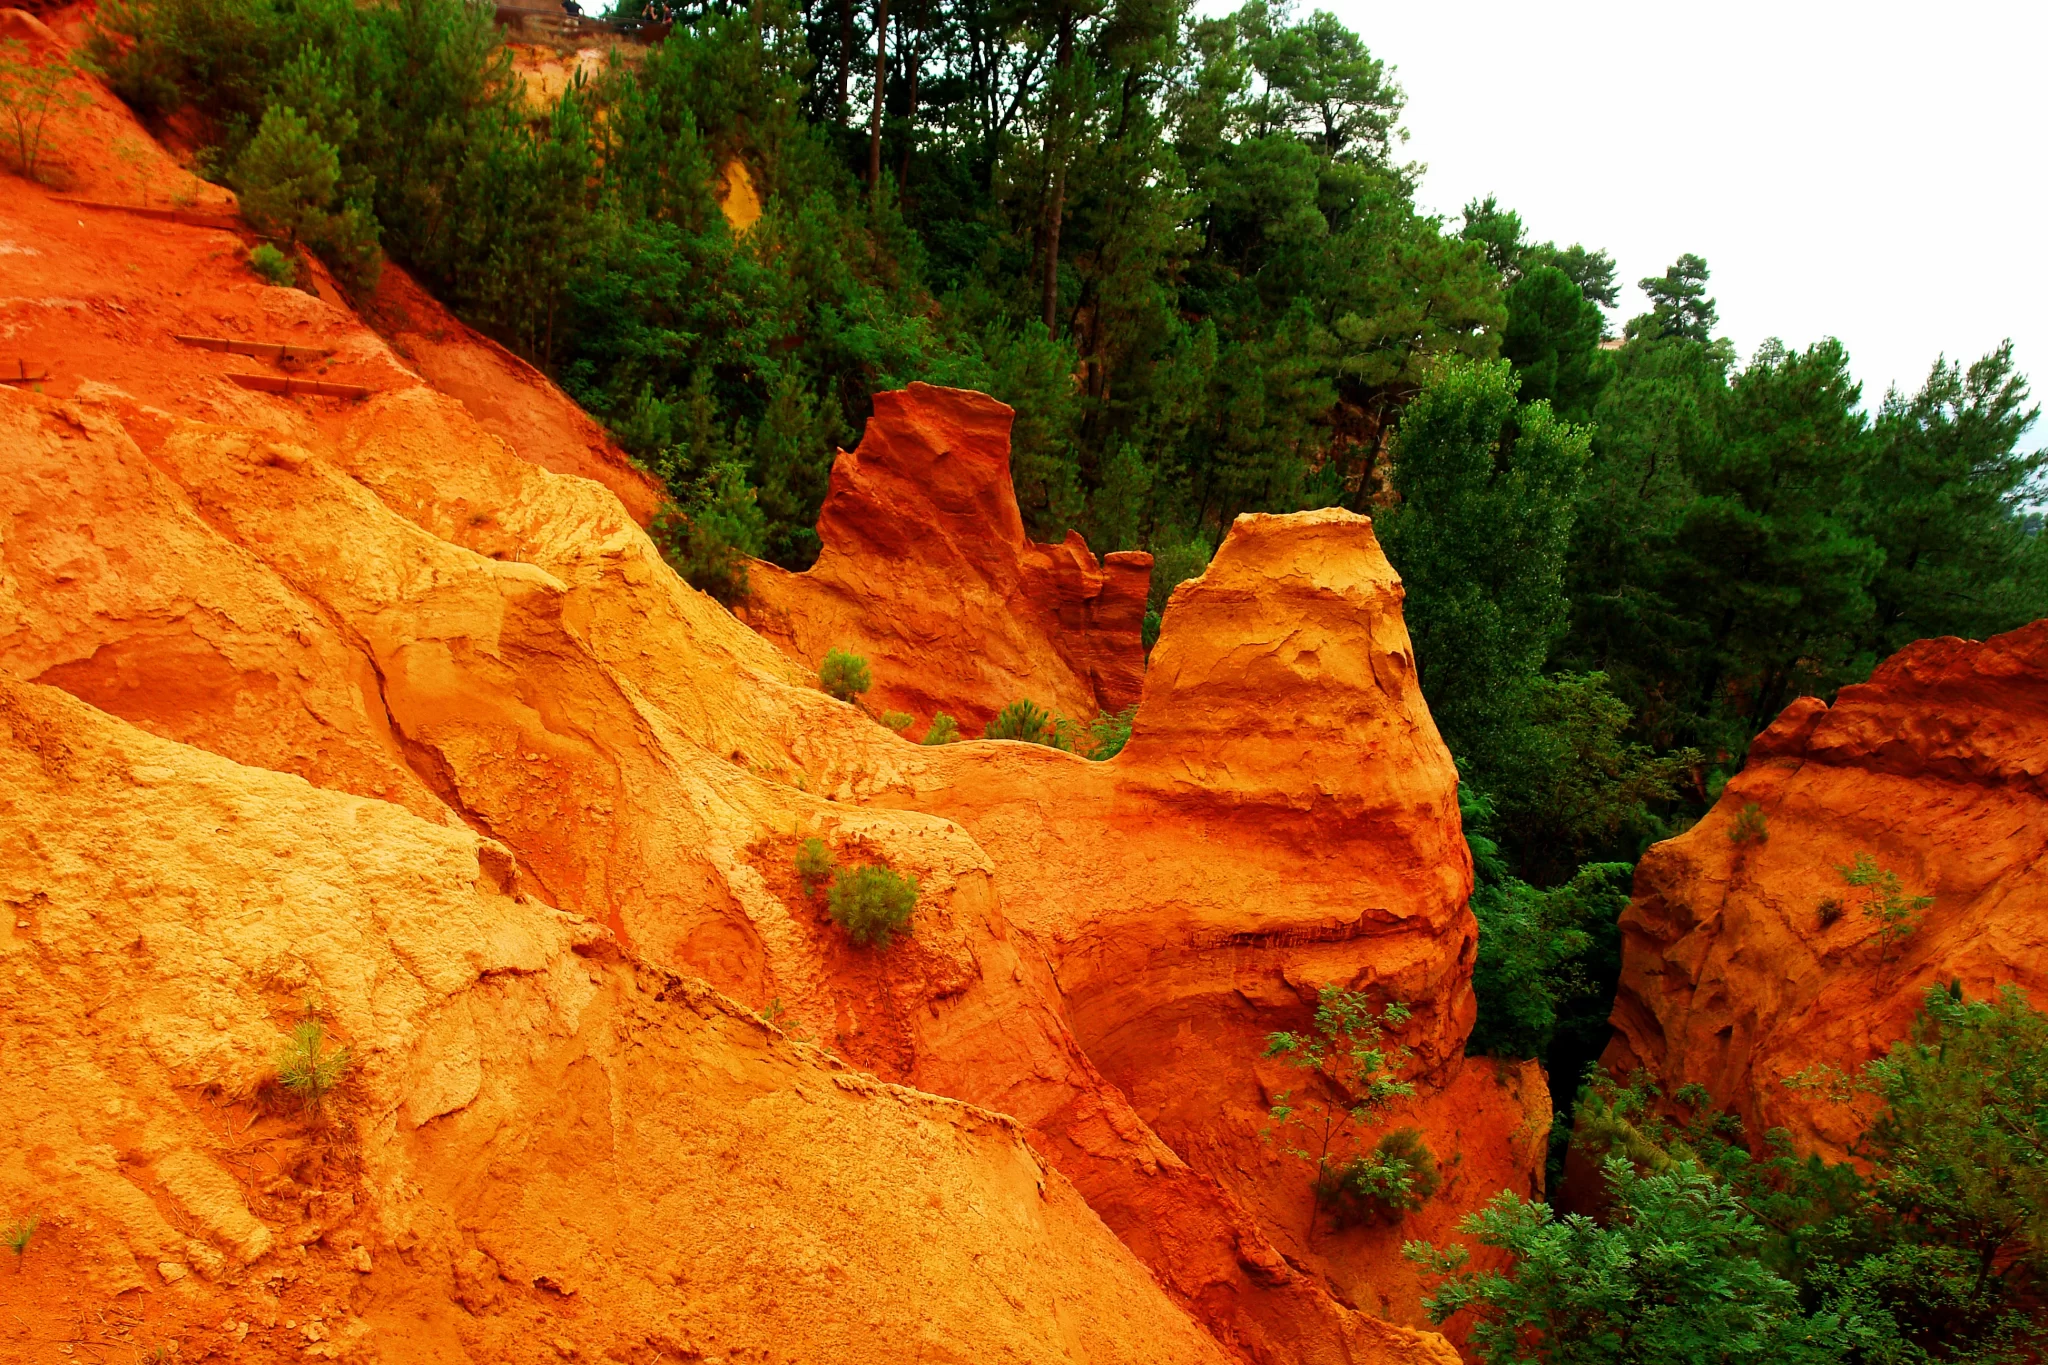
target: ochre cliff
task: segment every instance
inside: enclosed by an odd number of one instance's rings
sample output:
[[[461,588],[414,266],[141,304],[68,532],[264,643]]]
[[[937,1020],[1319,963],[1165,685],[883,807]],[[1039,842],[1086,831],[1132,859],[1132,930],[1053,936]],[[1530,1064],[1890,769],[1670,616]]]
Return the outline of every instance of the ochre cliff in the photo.
[[[1364,516],[1336,511],[1239,518],[1202,578],[1179,586],[1169,603],[1128,747],[1105,764],[1010,741],[925,750],[885,799],[954,818],[991,854],[1004,905],[1049,961],[1083,1047],[1167,1143],[1241,1199],[1285,1254],[1370,1311],[1417,1322],[1416,1279],[1398,1252],[1404,1238],[1450,1235],[1459,1216],[1505,1188],[1538,1193],[1550,1107],[1540,1069],[1462,1057],[1473,1017],[1471,869],[1456,812],[1456,772],[1423,703],[1400,607],[1401,589]],[[1259,1057],[1269,1032],[1305,1026],[1318,988],[1356,988],[1415,1011],[1396,1040],[1415,1054],[1407,1069],[1419,1095],[1390,1122],[1422,1126],[1445,1163],[1446,1191],[1403,1224],[1311,1233],[1308,1169],[1262,1136],[1273,1093],[1298,1087],[1299,1073]]]
[[[1149,554],[1118,551],[1098,562],[1077,532],[1058,545],[1035,544],[1026,534],[1010,478],[1011,409],[986,395],[914,383],[905,391],[880,394],[857,449],[837,456],[818,526],[820,558],[803,574],[756,562],[741,616],[813,671],[828,649],[844,646],[869,659],[874,679],[869,705],[912,715],[918,737],[938,711],[953,716],[963,735],[977,736],[1003,705],[1025,698],[1082,723],[1136,702],[1145,667],[1141,637],[1151,562]]]
[[[1652,848],[1637,870],[1633,903],[1623,917],[1623,972],[1606,1066],[1620,1076],[1641,1065],[1664,1078],[1668,1089],[1695,1082],[1744,1119],[1753,1134],[1784,1126],[1803,1146],[1839,1154],[1857,1134],[1856,1115],[1782,1083],[1817,1062],[1853,1069],[1904,1036],[1926,986],[1957,981],[1974,996],[2013,982],[2040,1001],[2048,989],[2048,620],[1982,642],[1942,639],[1914,643],[1879,667],[1867,684],[1843,688],[1832,708],[1811,697],[1794,702],[1755,742],[1711,814],[1685,835]],[[1842,873],[1862,853],[1899,876],[1904,896],[1932,896],[1910,934],[1887,945]],[[1763,838],[1734,839],[1740,812],[1753,803],[1763,816]]]
[[[1423,1107],[1455,1103],[1479,1153],[1524,1119],[1528,1088],[1456,1059],[1469,1009],[1465,868],[1440,751],[1414,698],[1390,580],[1374,549],[1304,592],[1303,652],[1279,615],[1160,644],[1183,688],[1286,660],[1270,681],[1336,679],[1287,702],[1328,748],[1320,784],[1282,771],[1279,732],[1191,736],[1184,765],[1150,729],[1116,765],[1006,743],[920,749],[815,690],[806,669],[674,577],[637,525],[643,493],[560,394],[410,291],[382,336],[337,300],[259,284],[231,227],[82,209],[14,180],[0,218],[0,318],[51,379],[0,391],[0,651],[9,793],[0,840],[11,914],[10,1093],[39,1133],[0,1160],[0,1207],[46,1220],[8,1304],[53,1333],[137,1285],[148,1330],[238,1359],[276,1358],[285,1336],[361,1360],[742,1357],[780,1341],[791,1358],[897,1359],[908,1335],[933,1359],[1447,1362],[1443,1340],[1381,1321],[1378,1301],[1263,1228],[1265,1187],[1225,1160],[1256,1107],[1258,1030],[1301,1021],[1312,985],[1341,978],[1414,1000]],[[852,948],[789,870],[798,838],[920,877],[915,932],[885,954]],[[274,1048],[310,997],[358,1066],[328,1121],[311,1125],[269,1086]],[[1058,611],[1090,612],[1092,562],[1076,547],[1065,569],[1015,570],[1017,600],[1064,603],[1035,628],[1101,706],[1118,699]],[[307,372],[374,390],[362,401],[253,392],[228,376],[281,373],[265,359],[181,347],[178,333],[328,349]],[[1227,1124],[1163,1141],[1109,1069],[1165,1121],[1180,1022],[1200,1037],[1186,1083],[1234,1106]],[[978,765],[1061,820],[1009,828],[958,789]],[[102,95],[69,156],[145,137]],[[1089,884],[1089,838],[1157,869]],[[1160,984],[1156,1011],[1115,992],[1116,954]],[[1038,843],[1074,889],[1053,897],[1026,865]],[[1326,535],[1310,517],[1270,524],[1272,541]],[[989,401],[952,394],[942,406],[995,421]]]

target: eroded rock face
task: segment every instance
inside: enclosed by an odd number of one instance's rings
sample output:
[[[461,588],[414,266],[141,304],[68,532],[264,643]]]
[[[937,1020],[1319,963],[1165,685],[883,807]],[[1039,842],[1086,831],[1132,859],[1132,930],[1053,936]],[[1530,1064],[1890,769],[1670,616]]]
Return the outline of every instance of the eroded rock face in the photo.
[[[0,899],[0,1006],[10,1023],[0,1089],[16,1138],[0,1151],[0,1189],[44,1219],[7,1305],[44,1336],[81,1300],[148,1286],[153,1340],[180,1339],[182,1354],[529,1361],[750,1355],[893,1363],[919,1351],[959,1359],[1219,1362],[1227,1359],[1005,1117],[864,1077],[787,1038],[705,987],[626,956],[600,925],[516,893],[477,834],[149,736],[52,689],[0,679]],[[271,1088],[275,1049],[310,997],[352,1065],[318,1117]]]
[[[1084,723],[1101,711],[1118,712],[1137,700],[1145,666],[1141,638],[1151,556],[1119,551],[1098,562],[1077,532],[1060,545],[1033,544],[1027,537],[1009,476],[1011,409],[986,395],[914,383],[905,391],[880,394],[858,449],[838,455],[819,522],[820,554],[812,569],[796,575],[767,564],[753,564],[743,618],[812,671],[829,648],[849,648],[870,660],[875,684],[865,701],[878,713],[893,710],[914,716],[916,736],[938,711],[952,715],[965,735],[977,735],[1004,704],[1024,697]]]
[[[1785,1126],[1803,1146],[1839,1155],[1858,1132],[1854,1116],[1782,1083],[1818,1061],[1853,1069],[1904,1036],[1926,987],[1956,981],[1975,996],[2013,982],[2040,1001],[2048,987],[2048,620],[1980,643],[1947,638],[1914,643],[1881,666],[1867,684],[1844,688],[1832,708],[1811,697],[1794,702],[1752,746],[1746,766],[1699,826],[1651,850],[1637,870],[1633,903],[1622,919],[1625,961],[1614,1019],[1618,1034],[1603,1060],[1617,1075],[1644,1065],[1673,1087],[1694,1082],[1743,1117],[1753,1134]],[[1933,896],[1910,935],[1888,946],[1841,873],[1862,853],[1899,876],[1906,896]],[[1765,819],[1763,840],[1733,841],[1739,812],[1754,803]]]
[[[1468,908],[1472,874],[1456,811],[1455,769],[1423,704],[1400,607],[1401,589],[1364,516],[1328,511],[1239,518],[1203,577],[1179,587],[1168,606],[1129,747],[1100,765],[1031,745],[986,742],[928,751],[882,799],[948,815],[988,850],[1010,916],[1049,957],[1082,1046],[1166,1142],[1239,1198],[1289,1258],[1326,1276],[1352,1303],[1417,1322],[1414,1274],[1398,1254],[1404,1237],[1449,1236],[1459,1215],[1504,1188],[1537,1194],[1550,1112],[1540,1069],[1462,1058],[1475,1010],[1469,983],[1477,932]],[[1305,1027],[1320,987],[1357,988],[1415,1011],[1399,1034],[1419,1096],[1389,1123],[1424,1127],[1451,1177],[1442,1200],[1399,1226],[1311,1232],[1308,1168],[1263,1137],[1274,1093],[1299,1087],[1299,1073],[1259,1058],[1270,1031]]]
[[[256,282],[232,233],[150,220],[86,217],[30,186],[0,209],[0,238],[36,247],[0,256],[9,326],[64,364],[42,392],[0,389],[0,517],[0,664],[24,717],[5,758],[57,783],[9,807],[20,961],[57,974],[22,988],[36,1047],[11,1077],[43,1096],[49,1149],[106,1177],[48,1186],[53,1241],[99,1228],[66,1293],[182,1271],[184,1323],[285,1320],[252,1296],[282,1264],[336,1308],[363,1359],[418,1339],[452,1359],[765,1350],[815,1280],[843,1285],[847,1327],[786,1327],[808,1354],[882,1360],[906,1332],[956,1333],[966,1358],[1211,1359],[1324,1362],[1447,1361],[1445,1343],[1353,1310],[1284,1258],[1237,1193],[1161,1139],[1079,1042],[1044,948],[1018,931],[997,858],[957,821],[895,800],[935,758],[817,691],[792,659],[674,578],[609,480],[521,430],[531,379],[488,356],[420,370],[340,303]],[[362,1063],[361,1090],[327,1146],[265,1117],[300,1166],[244,1181],[237,1149],[205,1147],[190,1124],[258,1112],[270,1053],[310,989]],[[914,934],[884,955],[852,948],[790,869],[803,836],[822,837],[844,861],[886,861],[923,883]],[[377,390],[360,404],[252,393],[227,378],[264,362],[172,345],[179,331],[328,348],[328,376]],[[918,1268],[947,1302],[995,1296],[979,1329],[835,1258],[842,1241]],[[153,1037],[148,1057],[96,1061],[90,1085],[69,1082],[108,991],[142,993],[110,1048]],[[179,1252],[118,1183],[142,1168],[209,1230]],[[1091,560],[1078,550],[1014,572],[1089,619]],[[792,1052],[747,1018],[763,1010],[876,1081]],[[677,1245],[668,1190],[710,1206],[707,1241]],[[420,295],[399,335],[464,344]],[[69,898],[58,937],[37,939],[36,882]],[[886,1093],[899,1118],[870,1123],[842,1105]],[[929,1104],[1008,1114],[920,1127]],[[0,1196],[44,1188],[18,1151]],[[834,1173],[872,1144],[871,1184]],[[1068,1288],[1066,1262],[1110,1286],[1095,1296]],[[1150,1273],[1124,1277],[1104,1224]],[[1045,751],[974,745],[1028,770]],[[247,783],[234,821],[206,793]],[[836,1220],[830,1246],[807,1254],[815,1224]],[[931,1253],[894,1240],[912,1216]],[[74,792],[62,766],[98,755]],[[1446,973],[1389,959],[1407,980]],[[566,1256],[612,1264],[575,1278]],[[101,925],[79,907],[121,900]],[[896,1081],[951,1100],[874,1089]],[[992,1221],[955,1238],[950,1218]]]

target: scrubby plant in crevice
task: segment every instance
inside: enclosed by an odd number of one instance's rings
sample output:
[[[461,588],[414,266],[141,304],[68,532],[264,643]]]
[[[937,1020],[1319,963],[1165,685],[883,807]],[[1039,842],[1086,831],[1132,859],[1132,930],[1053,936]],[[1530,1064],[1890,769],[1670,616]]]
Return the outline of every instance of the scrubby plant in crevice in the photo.
[[[1756,802],[1747,802],[1738,811],[1735,819],[1728,832],[1729,840],[1738,846],[1765,843],[1768,839],[1768,824],[1766,814]]]
[[[914,717],[908,713],[893,711],[887,711],[879,719],[881,724],[886,728],[900,735],[907,731],[914,722]]]
[[[268,284],[279,287],[295,287],[298,280],[297,264],[290,256],[271,243],[265,242],[257,245],[249,254],[248,261],[252,270]]]
[[[945,745],[958,742],[961,737],[956,720],[946,713],[940,712],[934,715],[925,735],[919,743],[929,746]]]
[[[821,689],[838,700],[850,702],[872,688],[872,674],[867,659],[848,650],[836,647],[828,650],[819,667],[819,685]]]
[[[1875,937],[1881,958],[1889,958],[1895,946],[1913,933],[1920,917],[1935,902],[1931,895],[1906,896],[1902,882],[1896,873],[1878,865],[1868,852],[1858,852],[1850,865],[1837,868],[1847,885],[1863,892],[1859,905],[1862,916],[1876,927]]]
[[[1383,1135],[1372,1152],[1356,1155],[1345,1161],[1320,1168],[1314,1185],[1317,1202],[1328,1214],[1334,1227],[1342,1228],[1370,1222],[1393,1223],[1422,1208],[1441,1188],[1441,1177],[1436,1160],[1419,1129],[1406,1126]]]
[[[807,892],[813,893],[834,874],[836,863],[822,839],[814,837],[803,839],[793,860],[794,867]]]
[[[1411,1055],[1408,1049],[1385,1042],[1387,1029],[1405,1023],[1411,1015],[1404,1003],[1392,1002],[1377,1010],[1366,993],[1332,985],[1320,990],[1310,1030],[1272,1032],[1262,1055],[1308,1072],[1299,1087],[1273,1094],[1267,1139],[1283,1133],[1286,1153],[1312,1166],[1311,1189],[1315,1196],[1308,1232],[1313,1238],[1319,1215],[1342,1188],[1348,1167],[1376,1197],[1393,1193],[1405,1199],[1419,1177],[1417,1170],[1397,1171],[1416,1154],[1361,1150],[1363,1135],[1382,1120],[1394,1100],[1414,1094],[1414,1086],[1398,1078],[1399,1066]]]
[[[826,896],[830,916],[846,930],[853,944],[888,949],[894,934],[907,932],[921,890],[917,877],[898,874],[893,869],[878,864],[839,869]]]
[[[986,739],[1007,739],[1056,747],[1058,732],[1054,719],[1046,709],[1027,699],[1020,699],[1006,704],[984,729],[982,737]]]
[[[1121,752],[1130,739],[1137,708],[1134,704],[1117,713],[1101,712],[1087,729],[1088,757],[1096,761],[1104,761],[1114,757]]]
[[[280,1048],[275,1061],[278,1084],[299,1098],[308,1113],[321,1113],[329,1095],[345,1076],[352,1062],[347,1047],[329,1047],[325,1028],[316,1018],[308,1017],[300,1022]]]

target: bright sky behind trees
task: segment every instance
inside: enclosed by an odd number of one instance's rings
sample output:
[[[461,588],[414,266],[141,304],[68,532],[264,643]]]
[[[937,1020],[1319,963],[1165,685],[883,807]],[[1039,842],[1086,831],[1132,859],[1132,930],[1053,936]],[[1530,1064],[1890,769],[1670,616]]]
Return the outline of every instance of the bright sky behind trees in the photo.
[[[1968,363],[2011,335],[2020,369],[2048,390],[2048,276],[2040,260],[2048,216],[2048,87],[2039,62],[2048,45],[2048,8],[2009,0],[1951,0],[1943,5],[1807,0],[1729,0],[1713,5],[1610,0],[1466,0],[1456,5],[1360,0],[1301,0],[1301,8],[1329,7],[1391,65],[1407,94],[1408,157],[1429,163],[1419,202],[1452,218],[1468,199],[1490,193],[1521,214],[1533,238],[1608,249],[1627,284],[1619,320],[1645,308],[1634,282],[1691,250],[1710,262],[1723,331],[1747,354],[1771,334],[1799,347],[1830,333],[1843,340],[1873,410],[1888,383],[1916,389],[1938,351]]]

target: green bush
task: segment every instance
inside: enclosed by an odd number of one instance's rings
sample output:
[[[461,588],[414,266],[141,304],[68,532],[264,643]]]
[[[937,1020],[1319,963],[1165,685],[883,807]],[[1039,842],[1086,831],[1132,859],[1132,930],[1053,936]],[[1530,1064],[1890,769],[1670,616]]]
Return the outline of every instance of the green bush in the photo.
[[[907,713],[892,711],[887,711],[880,718],[880,723],[886,728],[898,734],[904,733],[914,722],[914,717]]]
[[[251,252],[248,261],[255,273],[273,286],[292,287],[297,284],[297,266],[292,258],[268,242],[258,244]]]
[[[1767,818],[1761,807],[1756,802],[1747,802],[1740,808],[1728,834],[1730,841],[1738,845],[1766,843],[1768,837]]]
[[[279,1051],[276,1062],[279,1083],[300,1098],[308,1111],[319,1111],[328,1095],[344,1076],[350,1064],[350,1055],[345,1047],[327,1049],[324,1028],[316,1019],[307,1018],[299,1024]]]
[[[839,648],[832,648],[826,653],[819,670],[819,684],[822,690],[841,701],[851,701],[871,688],[872,678],[868,662],[861,656]]]
[[[833,875],[835,862],[823,841],[815,836],[803,840],[794,859],[795,870],[804,883],[807,891],[815,892],[817,886]]]
[[[1900,879],[1895,872],[1880,867],[1868,853],[1859,852],[1851,865],[1837,869],[1849,886],[1865,890],[1859,907],[1863,917],[1877,926],[1877,938],[1881,957],[1889,956],[1892,948],[1915,930],[1919,916],[1935,901],[1932,896],[1906,896]]]
[[[1122,751],[1130,738],[1137,708],[1133,705],[1116,714],[1101,712],[1088,729],[1089,758],[1098,761],[1103,761],[1114,757]]]
[[[1054,747],[1063,747],[1059,723],[1046,710],[1030,700],[1017,700],[1006,705],[984,730],[982,738],[1015,740]]]
[[[1372,1153],[1320,1168],[1315,1183],[1316,1202],[1329,1213],[1332,1223],[1339,1228],[1375,1221],[1392,1223],[1421,1208],[1440,1189],[1441,1177],[1433,1154],[1419,1129],[1406,1127],[1384,1134]]]
[[[935,714],[921,743],[925,745],[944,745],[959,741],[960,735],[956,721],[948,713],[940,712]]]
[[[865,865],[838,872],[828,893],[828,908],[832,918],[845,928],[855,945],[888,948],[893,933],[905,932],[913,914],[920,889],[916,876],[903,877],[886,866]]]

